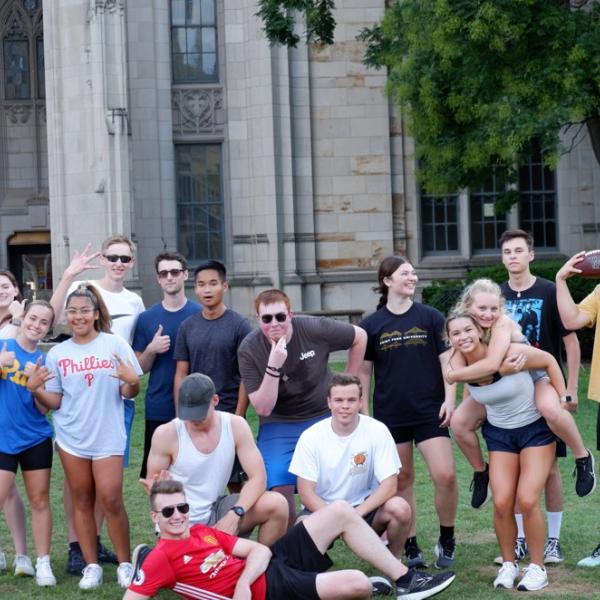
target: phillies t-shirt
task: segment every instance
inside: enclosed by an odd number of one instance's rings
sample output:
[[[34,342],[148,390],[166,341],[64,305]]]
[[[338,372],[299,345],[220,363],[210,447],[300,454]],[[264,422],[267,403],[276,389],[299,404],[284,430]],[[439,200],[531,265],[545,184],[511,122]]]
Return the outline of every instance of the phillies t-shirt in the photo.
[[[65,448],[75,450],[91,457],[124,454],[126,439],[124,421],[124,407],[119,388],[122,382],[114,377],[118,365],[114,355],[120,356],[125,362],[130,361],[139,376],[143,373],[132,349],[121,336],[102,332],[88,344],[79,344],[70,339],[52,348],[47,355],[46,365],[55,377],[46,383],[46,391],[62,394],[61,407],[53,413],[56,441]]]
[[[233,550],[238,538],[200,524],[191,527],[189,537],[183,540],[175,540],[161,539],[147,557],[129,587],[131,591],[144,596],[152,597],[161,589],[170,589],[186,599],[209,598],[213,600],[228,599],[232,598],[236,584],[245,566],[245,561],[232,555]],[[264,600],[266,593],[266,577],[262,573],[251,586],[252,600]]]

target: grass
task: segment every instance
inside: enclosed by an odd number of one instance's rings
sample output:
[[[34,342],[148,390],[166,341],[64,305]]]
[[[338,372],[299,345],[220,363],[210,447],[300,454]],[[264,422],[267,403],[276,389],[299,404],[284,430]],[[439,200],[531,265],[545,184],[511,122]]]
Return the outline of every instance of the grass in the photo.
[[[459,483],[460,496],[456,527],[457,557],[455,568],[457,575],[455,582],[441,597],[448,599],[475,598],[479,600],[506,598],[521,594],[515,591],[494,590],[491,584],[497,568],[491,563],[498,551],[493,531],[491,503],[477,512],[469,504],[471,471],[461,453],[456,448],[455,453]],[[570,457],[559,461],[565,488],[565,508],[561,541],[566,558],[562,565],[549,567],[550,587],[535,594],[536,598],[570,600],[598,597],[598,570],[587,570],[575,568],[577,560],[590,553],[600,539],[600,528],[598,524],[598,492],[584,499],[576,498],[572,476],[573,462]],[[21,600],[58,598],[65,600],[80,598],[116,599],[122,597],[122,591],[116,584],[115,567],[109,566],[104,569],[104,585],[93,593],[80,591],[77,586],[78,578],[65,575],[67,541],[62,502],[63,472],[57,457],[52,476],[51,497],[54,521],[52,545],[52,565],[59,584],[54,588],[39,589],[32,578],[14,578],[10,570],[0,574],[0,599]],[[140,398],[133,431],[131,463],[125,474],[124,492],[131,526],[132,547],[139,543],[154,543],[154,535],[149,519],[147,496],[137,482],[143,445],[143,402]],[[416,451],[416,492],[418,508],[418,532],[419,542],[428,560],[433,559],[433,547],[438,537],[438,524],[433,504],[433,490],[424,462]],[[576,418],[585,441],[590,447],[595,447],[596,403],[584,399],[587,388],[587,371],[582,371],[580,382],[580,404]],[[337,568],[357,568],[371,574],[370,568],[352,555],[341,542],[337,542],[331,554]],[[13,555],[10,537],[5,522],[0,519],[0,544],[10,561]],[[171,592],[161,592],[158,598],[165,599],[175,597]],[[249,419],[254,429],[257,423],[256,415],[250,414]],[[30,556],[34,555],[33,544],[30,540]],[[343,365],[333,365],[338,371]],[[104,533],[104,542],[110,542]]]

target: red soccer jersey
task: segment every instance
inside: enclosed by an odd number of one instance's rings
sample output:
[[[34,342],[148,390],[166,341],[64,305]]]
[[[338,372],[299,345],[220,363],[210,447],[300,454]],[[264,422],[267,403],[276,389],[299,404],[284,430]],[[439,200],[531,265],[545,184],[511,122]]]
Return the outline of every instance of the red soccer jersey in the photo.
[[[208,600],[230,599],[233,595],[237,581],[245,566],[245,560],[233,556],[232,551],[238,538],[198,523],[190,529],[190,536],[184,540],[171,540],[161,539],[145,560],[142,567],[129,587],[132,591],[145,596],[153,596],[161,589],[170,589],[185,598]],[[266,593],[266,578],[263,573],[251,587],[253,600],[264,600]]]

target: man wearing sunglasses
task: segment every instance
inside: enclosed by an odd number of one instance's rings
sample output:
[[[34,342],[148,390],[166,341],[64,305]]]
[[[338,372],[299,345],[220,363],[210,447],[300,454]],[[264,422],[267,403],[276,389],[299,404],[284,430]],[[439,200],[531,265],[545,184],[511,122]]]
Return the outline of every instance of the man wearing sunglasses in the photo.
[[[326,398],[328,385],[332,375],[328,366],[330,352],[348,350],[346,372],[355,375],[363,359],[367,339],[365,331],[358,327],[329,318],[306,316],[292,316],[289,298],[282,290],[270,289],[260,293],[254,301],[259,328],[247,336],[240,346],[238,356],[242,378],[250,399],[260,418],[258,446],[263,456],[267,471],[267,488],[282,493],[288,501],[290,526],[295,520],[294,491],[297,479],[288,469],[298,439],[303,431],[329,414]]]
[[[212,380],[204,374],[192,373],[184,378],[178,391],[179,398],[178,417],[157,428],[153,436],[147,464],[147,479],[142,482],[149,491],[154,481],[167,476],[182,482],[186,488],[191,508],[190,518],[193,523],[204,523],[231,534],[248,534],[258,525],[258,540],[269,545],[282,536],[287,527],[287,505],[282,495],[265,491],[265,467],[248,424],[242,417],[215,409],[220,402]],[[248,479],[238,494],[223,495],[237,454]]]
[[[176,363],[173,357],[176,337],[181,323],[202,309],[200,305],[186,298],[184,286],[188,276],[186,259],[180,253],[167,251],[159,254],[155,259],[156,278],[163,295],[162,300],[145,311],[139,316],[136,326],[132,346],[145,373],[150,372],[145,399],[145,421],[144,450],[140,478],[146,478],[146,467],[152,436],[157,427],[170,421],[175,417],[175,406],[173,390]]]
[[[393,586],[383,577],[369,578],[358,570],[350,569],[327,572],[332,563],[326,552],[336,539],[341,537],[353,552],[396,583],[396,598],[427,598],[447,588],[456,577],[451,571],[433,575],[409,570],[387,550],[377,535],[348,504],[341,502],[330,504],[291,529],[285,536],[269,548],[257,542],[238,538],[203,525],[188,526],[189,507],[181,482],[159,481],[153,485],[150,494],[152,520],[160,529],[161,539],[152,551],[146,546],[138,546],[134,552],[135,571],[133,580],[122,600],[141,600],[152,597],[162,589],[170,589],[184,598],[276,600],[323,600],[366,599],[371,597],[375,584],[392,596]]]
[[[135,246],[132,240],[123,235],[113,235],[103,241],[100,252],[92,252],[89,243],[81,253],[76,251],[69,265],[63,273],[50,301],[55,311],[57,324],[63,322],[64,305],[69,294],[75,290],[81,282],[75,280],[84,272],[99,268],[95,261],[99,258],[100,266],[105,271],[99,280],[86,280],[98,290],[110,314],[112,333],[119,335],[128,343],[132,344],[134,329],[138,318],[145,308],[141,297],[125,287],[124,282],[135,264]],[[67,518],[69,542],[69,555],[67,565],[67,573],[75,575],[80,575],[85,563],[77,542],[72,517],[73,512],[68,488],[65,483],[64,493],[65,513]],[[134,400],[124,399],[125,421],[127,440],[123,465],[128,467],[131,430],[135,411]],[[117,564],[116,556],[99,543],[99,562]],[[103,518],[99,519],[98,531],[100,531]]]

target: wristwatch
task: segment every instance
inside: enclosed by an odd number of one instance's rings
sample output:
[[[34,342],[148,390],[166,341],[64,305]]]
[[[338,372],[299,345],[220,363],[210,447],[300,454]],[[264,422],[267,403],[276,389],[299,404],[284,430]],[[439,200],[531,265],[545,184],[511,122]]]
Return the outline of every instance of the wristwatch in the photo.
[[[239,506],[234,506],[229,510],[232,510],[240,519],[244,517],[245,515],[245,511],[243,507]]]

